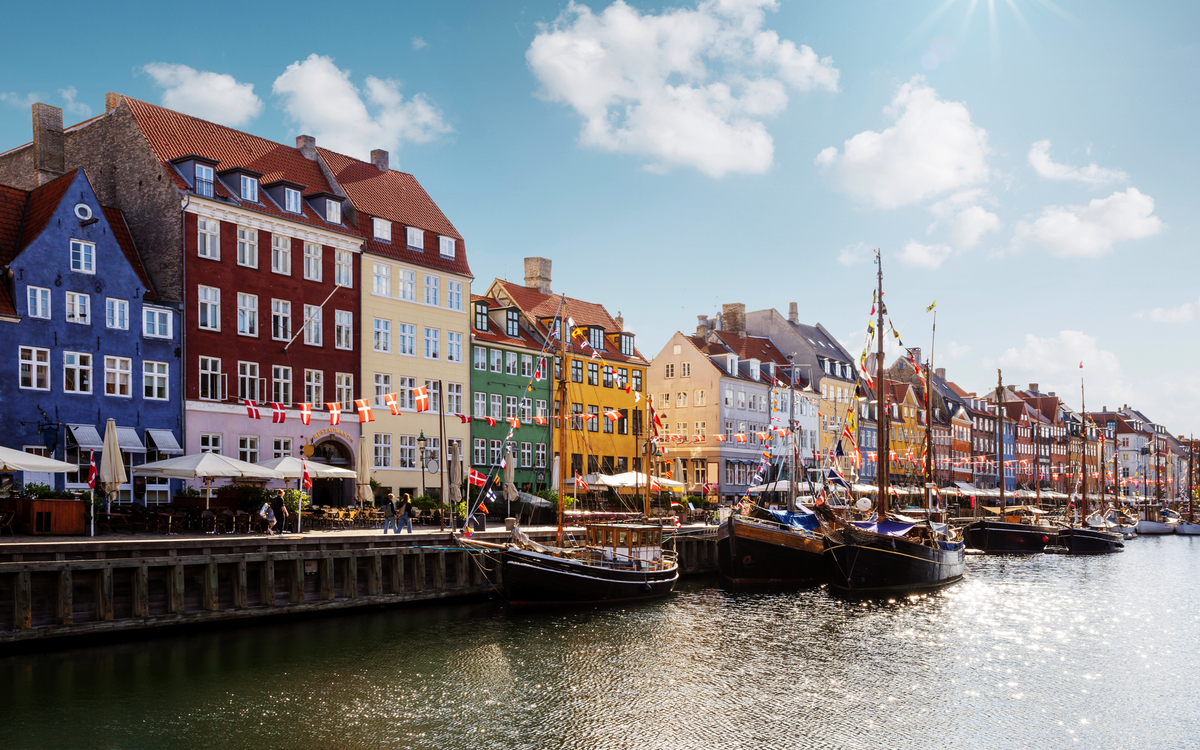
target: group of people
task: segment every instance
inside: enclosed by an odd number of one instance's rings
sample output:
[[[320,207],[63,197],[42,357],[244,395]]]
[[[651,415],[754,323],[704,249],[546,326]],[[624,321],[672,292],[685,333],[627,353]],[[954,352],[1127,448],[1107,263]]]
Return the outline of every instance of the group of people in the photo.
[[[412,534],[412,503],[408,493],[404,494],[402,502],[398,508],[393,493],[388,493],[386,501],[381,508],[384,516],[384,535],[390,529],[397,534],[404,528]],[[284,533],[288,528],[290,514],[284,500],[284,490],[278,489],[269,501],[265,502],[258,514],[266,521],[268,535]],[[276,530],[277,522],[281,528]]]

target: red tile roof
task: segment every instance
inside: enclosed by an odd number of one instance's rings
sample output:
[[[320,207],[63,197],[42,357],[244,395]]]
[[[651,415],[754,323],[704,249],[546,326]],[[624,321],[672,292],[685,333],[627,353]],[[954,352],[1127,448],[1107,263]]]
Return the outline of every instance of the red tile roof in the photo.
[[[496,283],[513,299],[516,305],[530,317],[538,321],[538,335],[545,336],[549,331],[541,323],[541,319],[552,318],[559,314],[562,305],[561,315],[564,320],[570,318],[574,320],[577,327],[600,326],[610,335],[619,332],[616,322],[602,305],[560,295],[544,294],[537,289],[498,279]],[[629,357],[607,346],[603,358],[618,361],[646,360],[636,348],[634,357]],[[567,348],[571,353],[585,353],[589,351],[572,342]]]
[[[7,266],[17,254],[21,226],[29,194],[23,190],[0,184],[0,265]]]
[[[74,169],[60,177],[31,191],[22,224],[20,246],[18,252],[39,236],[62,200],[79,170]]]
[[[762,362],[770,362],[776,365],[775,379],[787,385],[787,372],[779,369],[790,365],[787,359],[767,337],[738,337],[726,331],[713,331],[721,343],[709,342],[706,337],[690,336],[686,337],[700,352],[708,356],[720,356],[730,353],[737,355],[740,360],[758,359]],[[802,387],[806,385],[802,372],[797,370],[796,384]],[[739,371],[727,375],[745,380],[751,379]],[[758,382],[767,382],[764,374]]]
[[[487,331],[481,331],[474,326],[474,315],[472,309],[472,322],[471,333],[473,340],[503,345],[518,346],[537,351],[542,351],[543,343],[536,338],[523,326],[519,326],[519,337],[509,337],[504,327],[497,324],[489,318]],[[485,302],[491,310],[506,307],[495,299],[473,294],[471,303]]]

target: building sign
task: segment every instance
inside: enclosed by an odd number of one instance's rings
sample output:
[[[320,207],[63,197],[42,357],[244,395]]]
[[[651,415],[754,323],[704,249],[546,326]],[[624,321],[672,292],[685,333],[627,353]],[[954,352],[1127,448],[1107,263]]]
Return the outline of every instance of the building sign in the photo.
[[[317,431],[310,437],[310,442],[314,442],[320,437],[327,435],[336,435],[343,438],[352,445],[354,441],[349,434],[339,429],[333,427],[329,427]]]

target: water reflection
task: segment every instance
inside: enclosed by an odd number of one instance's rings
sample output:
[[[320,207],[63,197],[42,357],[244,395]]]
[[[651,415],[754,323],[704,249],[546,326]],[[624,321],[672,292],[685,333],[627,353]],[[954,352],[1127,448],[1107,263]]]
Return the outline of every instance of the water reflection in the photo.
[[[892,603],[857,603],[837,600],[819,589],[773,593],[729,592],[708,581],[689,581],[667,601],[627,608],[512,613],[492,604],[384,611],[0,660],[1,745],[14,747],[213,748],[287,747],[294,748],[689,748],[1064,747],[1185,747],[1191,742],[1189,697],[1198,686],[1194,642],[1200,628],[1196,581],[1200,542],[1186,538],[1136,539],[1122,555],[1085,559],[1051,556],[970,559],[967,580],[938,594]]]

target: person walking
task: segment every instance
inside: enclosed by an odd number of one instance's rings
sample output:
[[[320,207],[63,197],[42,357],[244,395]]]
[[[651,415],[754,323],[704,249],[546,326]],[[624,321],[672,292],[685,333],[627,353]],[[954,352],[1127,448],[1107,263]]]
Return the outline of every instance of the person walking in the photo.
[[[413,533],[412,526],[412,505],[409,493],[405,493],[402,505],[399,511],[399,527],[405,527],[408,533]]]
[[[400,533],[400,528],[396,518],[396,508],[393,494],[389,493],[385,502],[382,507],[382,511],[385,519],[383,530],[383,534],[386,534],[390,528],[396,534]]]
[[[284,490],[278,488],[271,500],[271,507],[274,512],[274,516],[278,526],[278,533],[285,533],[288,529],[288,519],[289,515],[284,498]]]
[[[260,517],[267,523],[266,533],[269,535],[274,534],[274,528],[276,521],[276,517],[269,501],[263,503],[263,505],[259,512]]]

